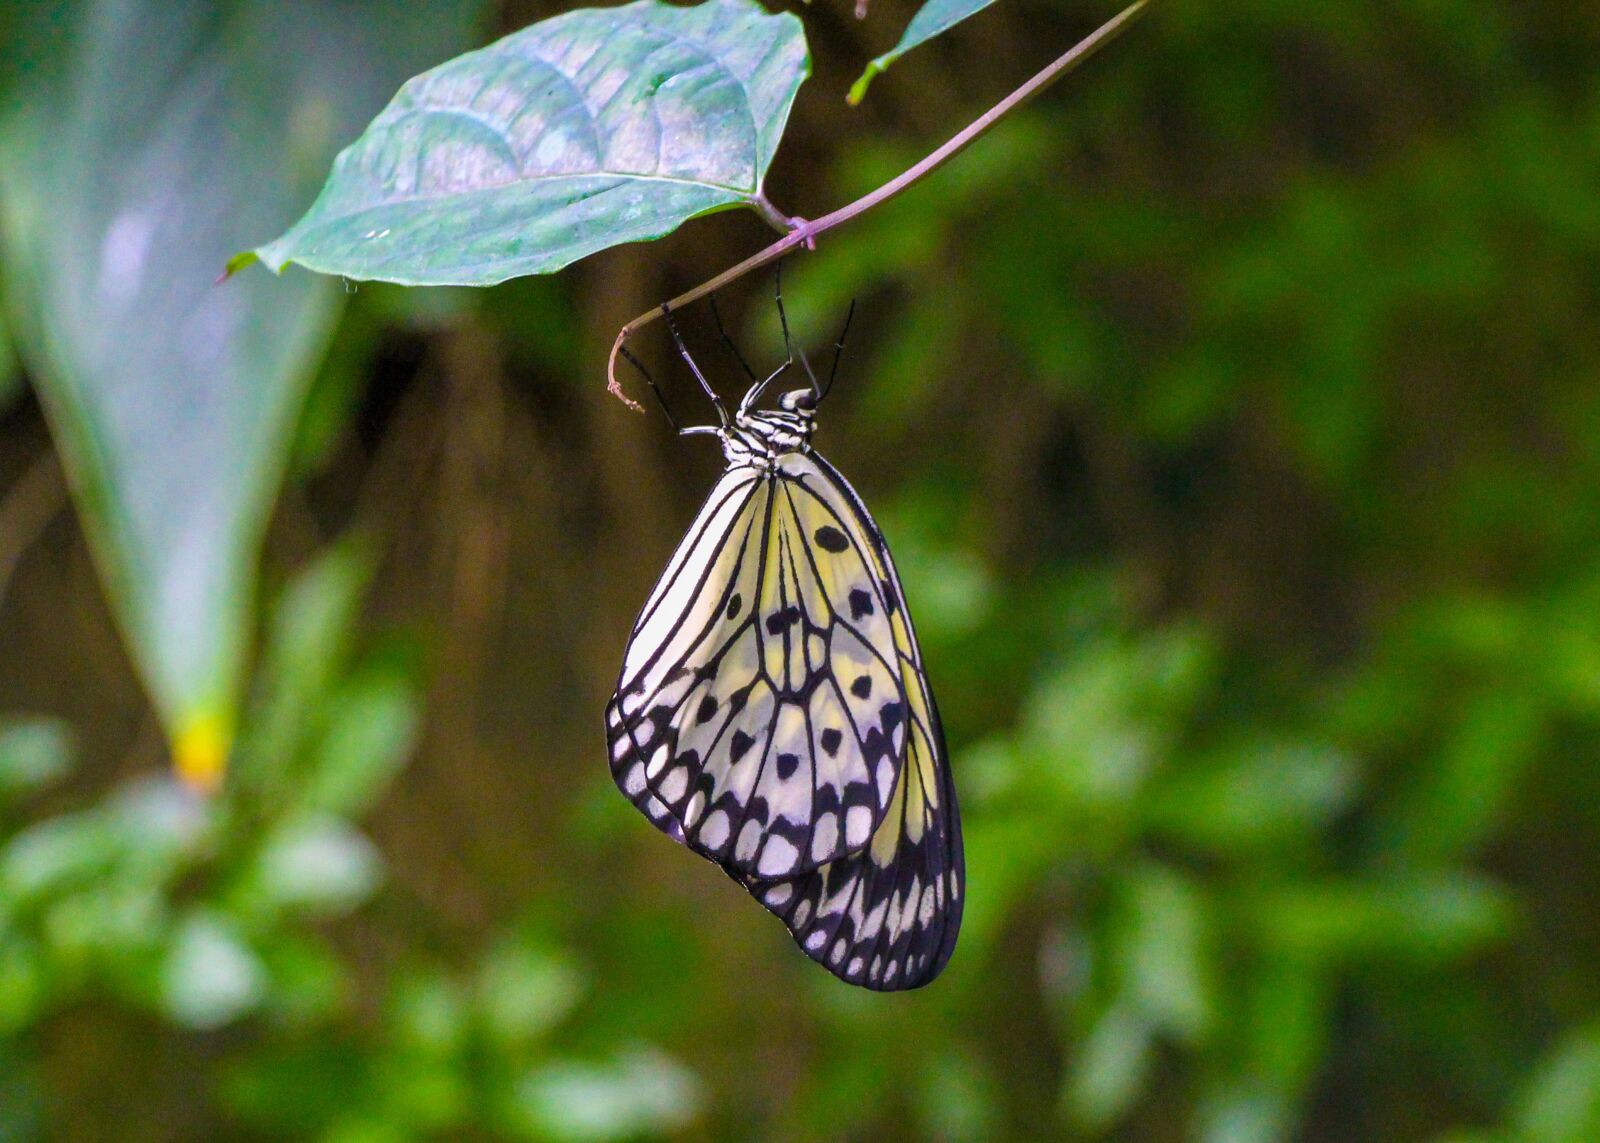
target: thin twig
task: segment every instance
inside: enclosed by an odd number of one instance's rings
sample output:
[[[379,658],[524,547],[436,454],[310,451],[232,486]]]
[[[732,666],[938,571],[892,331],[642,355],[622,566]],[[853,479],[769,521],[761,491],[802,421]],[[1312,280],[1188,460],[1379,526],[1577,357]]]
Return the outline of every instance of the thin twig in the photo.
[[[814,247],[817,236],[894,197],[941,167],[994,127],[1005,116],[1020,107],[1077,66],[1124,29],[1144,8],[1149,0],[1136,0],[924,159],[894,179],[854,201],[814,221],[788,220],[792,228],[783,238],[699,286],[632,320],[619,331],[609,356],[607,370],[609,392],[635,411],[642,412],[642,407],[623,392],[614,370],[620,348],[633,334],[660,317],[664,307],[673,311],[720,289],[748,273],[784,256],[797,246]],[[763,217],[775,224],[780,216],[763,197],[758,205],[767,204]]]

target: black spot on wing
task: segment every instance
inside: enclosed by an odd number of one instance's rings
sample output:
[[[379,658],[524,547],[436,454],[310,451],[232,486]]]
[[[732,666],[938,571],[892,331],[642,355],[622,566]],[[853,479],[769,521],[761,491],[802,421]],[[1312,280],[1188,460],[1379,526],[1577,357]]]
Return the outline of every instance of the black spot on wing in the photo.
[[[726,606],[725,613],[725,619],[732,620],[738,616],[742,607],[742,595],[738,592],[734,592],[730,597]]]
[[[834,553],[842,553],[850,547],[849,541],[843,532],[831,525],[824,525],[815,530],[814,538],[819,546],[825,550]]]
[[[862,753],[870,768],[874,766],[879,758],[892,753],[892,742],[879,726],[870,726],[862,742]]]
[[[792,777],[798,767],[799,759],[797,755],[792,753],[779,753],[776,760],[777,773],[780,780],[787,780]]]
[[[754,742],[753,738],[741,730],[736,730],[732,736],[729,743],[730,753],[730,760],[736,762],[750,749]]]
[[[696,724],[703,724],[711,719],[716,713],[719,707],[718,701],[713,695],[707,694],[703,698],[696,713]]]
[[[820,743],[824,751],[831,757],[835,756],[842,742],[842,735],[840,730],[836,728],[827,728],[820,734]]]
[[[870,696],[872,689],[872,681],[870,676],[864,674],[857,677],[852,683],[850,689],[852,693],[858,698],[864,699]]]
[[[860,588],[854,588],[849,593],[848,600],[852,619],[857,620],[873,614],[875,610],[870,593]]]

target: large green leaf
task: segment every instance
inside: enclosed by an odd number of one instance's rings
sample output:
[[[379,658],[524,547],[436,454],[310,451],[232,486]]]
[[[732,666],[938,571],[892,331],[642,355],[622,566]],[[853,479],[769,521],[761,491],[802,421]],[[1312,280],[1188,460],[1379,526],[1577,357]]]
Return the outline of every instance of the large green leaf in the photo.
[[[755,202],[809,60],[800,22],[792,15],[769,15],[752,0],[715,0],[687,9],[641,0],[625,7],[574,11],[542,22],[411,79],[357,141],[342,153],[314,206],[290,231],[255,252],[274,271],[291,261],[325,273],[411,284],[489,285],[520,275],[552,272],[605,247],[663,236],[693,216]]]
[[[860,103],[873,79],[909,51],[950,28],[991,4],[994,0],[928,0],[912,19],[898,43],[888,52],[872,60],[848,93],[847,99],[850,104]]]
[[[217,267],[244,235],[270,233],[287,223],[338,145],[406,74],[464,42],[471,9],[456,0],[276,3],[211,0],[101,0],[31,4],[5,43],[8,112],[0,112],[0,200],[8,291],[20,346],[31,366],[114,609],[184,768],[196,778],[214,777],[228,749],[251,619],[255,554],[282,470],[306,378],[337,312],[339,290],[312,276],[213,285]]]

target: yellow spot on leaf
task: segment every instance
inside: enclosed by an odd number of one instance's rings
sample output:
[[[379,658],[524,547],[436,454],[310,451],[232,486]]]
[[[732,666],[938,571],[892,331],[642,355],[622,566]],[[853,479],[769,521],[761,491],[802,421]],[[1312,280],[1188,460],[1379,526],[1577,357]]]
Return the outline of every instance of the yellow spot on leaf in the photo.
[[[192,718],[179,728],[172,745],[174,767],[180,779],[197,793],[210,794],[220,786],[224,774],[231,741],[231,729],[224,719],[214,714],[204,714]]]

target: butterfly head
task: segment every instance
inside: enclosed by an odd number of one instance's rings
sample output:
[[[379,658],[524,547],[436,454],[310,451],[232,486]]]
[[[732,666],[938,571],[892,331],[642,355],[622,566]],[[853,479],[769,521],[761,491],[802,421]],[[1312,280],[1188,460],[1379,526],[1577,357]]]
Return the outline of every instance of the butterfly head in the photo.
[[[819,398],[814,388],[807,387],[788,391],[781,395],[779,402],[781,408],[786,411],[799,413],[808,417],[814,416]]]

